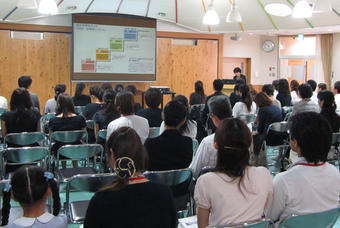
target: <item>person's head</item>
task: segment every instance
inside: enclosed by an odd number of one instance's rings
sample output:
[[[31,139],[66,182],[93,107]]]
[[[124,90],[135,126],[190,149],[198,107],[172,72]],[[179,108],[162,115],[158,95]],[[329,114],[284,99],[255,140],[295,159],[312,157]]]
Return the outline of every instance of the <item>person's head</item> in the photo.
[[[309,162],[311,163],[326,162],[328,153],[331,146],[332,132],[331,128],[328,122],[324,117],[317,113],[313,112],[303,112],[295,115],[291,117],[290,138],[290,144],[291,148],[295,151],[301,156],[305,158]]]
[[[209,103],[210,114],[212,118],[213,122],[216,127],[219,125],[222,120],[228,118],[232,116],[232,109],[227,97],[225,96],[215,96],[210,98]]]
[[[124,188],[127,184],[130,178],[136,174],[140,175],[145,171],[147,164],[147,154],[139,136],[138,135],[135,130],[129,127],[121,127],[114,131],[109,137],[106,144],[107,150],[107,159],[109,164],[117,176],[118,177],[116,181],[110,185],[109,185],[100,190],[102,191],[117,190]]]
[[[116,93],[122,92],[124,90],[124,86],[121,84],[116,84],[114,89]]]
[[[259,108],[272,105],[272,101],[269,96],[265,93],[263,92],[261,92],[257,94],[255,98],[255,102]]]
[[[235,67],[237,68],[234,68],[233,72],[236,76],[240,77],[241,73],[241,69],[239,67]]]
[[[215,147],[217,150],[217,161],[215,171],[220,172],[227,174],[230,178],[240,178],[239,187],[245,173],[245,169],[249,166],[249,150],[252,141],[252,137],[249,129],[245,123],[241,119],[237,118],[227,118],[221,122],[216,131],[214,140],[215,142]]]
[[[234,87],[234,93],[239,96],[240,96],[240,85],[242,84],[236,83]]]
[[[308,80],[307,83],[311,86],[312,90],[313,93],[316,89],[317,85],[316,81],[312,80]]]
[[[126,90],[130,92],[135,96],[137,92],[137,89],[135,85],[128,85],[126,88]]]
[[[298,89],[299,85],[298,81],[294,80],[293,79],[290,83],[290,87],[291,91],[295,91],[298,92]]]
[[[3,192],[2,224],[2,227],[8,223],[9,214],[11,205],[10,206],[10,201],[11,197],[20,204],[24,211],[29,210],[34,210],[38,205],[45,204],[50,194],[52,193],[53,199],[53,215],[57,216],[59,214],[61,206],[60,201],[58,185],[55,181],[52,173],[47,172],[43,169],[37,166],[24,166],[15,171],[10,181],[10,185],[6,186]]]
[[[278,85],[278,92],[282,94],[289,94],[289,85],[287,79],[280,79]]]
[[[103,91],[99,86],[91,86],[90,89],[90,95],[92,99],[96,99],[100,101],[102,101]]]
[[[223,84],[222,80],[218,79],[217,79],[215,80],[214,80],[213,84],[214,90],[220,92],[223,88]]]
[[[327,90],[327,84],[323,83],[319,83],[318,86],[318,92],[325,90]]]
[[[257,92],[252,84],[248,84],[250,93],[254,98],[257,94]]]
[[[63,93],[58,96],[56,108],[56,115],[60,115],[61,114],[65,117],[72,113],[76,113],[74,107],[73,100],[71,96],[65,93]]]
[[[324,90],[320,92],[319,92],[317,96],[319,105],[320,106],[322,110],[326,110],[328,111],[335,112],[336,108],[336,102],[335,104],[334,94],[330,91]]]
[[[300,97],[300,98],[304,99],[308,99],[312,97],[313,93],[312,89],[310,85],[306,83],[302,84],[298,87],[298,94]]]
[[[158,108],[158,107],[160,104],[162,99],[162,95],[159,89],[155,88],[149,88],[145,93],[145,101],[148,107],[153,108]]]
[[[85,88],[85,84],[83,83],[78,83],[76,84],[75,93],[75,97],[81,96],[82,95]]]
[[[274,96],[274,86],[271,84],[265,84],[264,86],[263,84],[262,91],[262,92],[266,93],[269,97]]]
[[[104,104],[103,108],[99,111],[99,113],[105,115],[107,120],[111,121],[118,117],[119,115],[119,113],[117,109],[115,104],[115,100],[116,94],[114,90],[108,89],[104,91],[103,96],[103,100]]]
[[[102,82],[101,89],[104,91],[109,89],[112,90],[113,89],[111,83],[109,82],[104,82],[103,84]]]
[[[199,80],[200,81],[196,81],[194,85],[195,87],[195,92],[198,93],[203,93],[204,95],[204,91],[203,82]]]
[[[134,97],[132,93],[128,91],[121,91],[123,92],[119,92],[116,96],[116,102],[115,102],[118,109],[123,115],[132,115],[134,112]]]
[[[60,94],[65,92],[66,90],[66,85],[64,84],[57,84],[54,89],[55,93],[55,100],[57,100],[57,99]]]
[[[12,111],[14,111],[23,112],[24,110],[32,108],[33,106],[28,90],[22,87],[14,90],[11,96],[10,105],[11,112]]]
[[[338,81],[334,83],[334,93],[336,94],[340,94],[340,81]]]
[[[185,96],[181,95],[177,95],[173,100],[177,101],[186,107],[186,108],[188,112],[189,106],[188,100]]]
[[[274,88],[274,89],[278,91],[279,85],[279,80],[274,80],[273,79],[272,84]]]
[[[250,89],[248,85],[244,84],[245,85],[241,85],[240,88],[241,97],[241,101],[246,104],[248,111],[251,111],[251,108],[253,100],[252,95],[250,93]]]
[[[163,112],[164,114],[164,122],[167,127],[171,127],[175,128],[180,129],[183,124],[185,123],[187,115],[187,109],[183,104],[178,101],[174,100],[173,100],[166,104]]]
[[[21,76],[18,80],[18,86],[21,87],[26,88],[24,89],[29,89],[32,83],[32,80],[30,76],[29,76],[23,75],[25,76]]]

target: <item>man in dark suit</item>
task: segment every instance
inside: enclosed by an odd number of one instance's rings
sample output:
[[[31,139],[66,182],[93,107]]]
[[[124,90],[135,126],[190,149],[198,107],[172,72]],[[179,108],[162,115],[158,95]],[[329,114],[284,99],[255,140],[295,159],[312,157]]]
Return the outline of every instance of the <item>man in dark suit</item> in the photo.
[[[30,88],[32,83],[32,80],[30,76],[21,76],[18,80],[18,86],[27,89],[29,91]],[[33,106],[40,112],[40,107],[39,100],[37,94],[30,92],[29,92],[32,102]]]
[[[235,84],[238,83],[243,82],[243,84],[247,84],[247,80],[245,75],[241,74],[241,69],[239,67],[235,67],[233,71],[235,75],[233,78]]]
[[[149,154],[149,163],[148,170],[155,171],[177,169],[187,168],[190,164],[193,156],[193,152],[192,141],[190,137],[182,136],[179,131],[180,127],[186,122],[187,111],[184,105],[183,105],[177,101],[171,101],[165,106],[164,113],[165,131],[159,136],[155,138],[150,138],[145,141],[145,146]]]

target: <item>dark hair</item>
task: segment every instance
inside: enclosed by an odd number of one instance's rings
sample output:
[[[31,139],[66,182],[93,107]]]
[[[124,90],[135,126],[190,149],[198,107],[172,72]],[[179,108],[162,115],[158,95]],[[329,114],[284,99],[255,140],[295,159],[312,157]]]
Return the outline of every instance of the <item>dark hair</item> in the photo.
[[[112,90],[110,89],[105,90],[103,96],[104,105],[102,109],[97,112],[100,114],[105,115],[108,122],[110,122],[120,116],[119,111],[118,111],[114,102],[115,102],[116,93]]]
[[[224,120],[222,119],[228,118],[232,116],[232,110],[230,104],[227,97],[222,95],[220,96],[215,96],[210,98],[209,100],[210,112],[216,116],[217,116],[219,120]]]
[[[252,105],[253,99],[250,93],[250,89],[248,85],[244,84],[245,85],[241,85],[240,88],[241,98],[241,102],[243,102],[246,106],[249,112],[251,111],[251,107]]]
[[[102,101],[103,93],[103,91],[100,87],[96,86],[91,86],[90,89],[90,95],[95,96],[98,100]]]
[[[18,86],[21,87],[28,89],[31,84],[32,84],[32,80],[30,76],[23,75],[25,76],[21,76],[18,80]]]
[[[10,107],[11,111],[15,111],[19,113],[26,111],[27,109],[31,109],[33,106],[31,98],[28,91],[24,88],[18,88],[14,90],[11,96]]]
[[[316,81],[315,81],[311,79],[312,80],[308,80],[307,82],[311,87],[313,92],[314,90],[315,92],[317,85]]]
[[[190,115],[189,114],[188,104],[188,100],[185,96],[181,95],[178,95],[172,100],[177,101],[182,104],[186,108],[187,114],[185,123],[181,126],[180,130],[181,134],[182,134],[187,131],[189,131],[188,125],[188,121],[191,121],[192,123],[192,119]]]
[[[253,98],[257,95],[257,92],[252,84],[248,84],[250,93],[251,94]]]
[[[281,94],[290,94],[289,89],[288,81],[285,79],[280,79],[279,81],[278,88],[278,92]]]
[[[273,103],[272,101],[266,93],[262,92],[261,92],[257,94],[255,98],[255,102],[259,108],[272,105]]]
[[[290,85],[291,91],[295,91],[298,92],[298,89],[299,85],[298,81],[294,80],[293,79],[290,83]]]
[[[82,93],[85,88],[85,84],[83,83],[77,83],[76,86],[75,97],[79,97],[78,96],[82,95]]]
[[[12,192],[13,197],[19,202],[21,206],[30,205],[38,201],[43,199],[49,187],[51,188],[53,200],[53,215],[57,216],[59,214],[61,206],[60,201],[58,184],[56,182],[53,178],[49,179],[45,177],[45,170],[37,166],[25,166],[18,169],[13,175],[10,181],[11,187],[11,191],[7,192],[3,192],[2,226],[7,225],[11,206],[10,204],[11,194]]]
[[[327,90],[327,84],[323,83],[319,83],[318,86],[318,87],[321,91],[326,90]]]
[[[262,91],[263,92],[264,92],[269,96],[273,96],[274,94],[274,86],[271,84],[265,84],[264,86],[263,84]]]
[[[130,92],[134,95],[136,95],[137,91],[137,89],[135,85],[128,85],[126,88],[126,90]]]
[[[234,92],[239,91],[240,91],[240,86],[241,84],[240,83],[236,83],[234,87]]]
[[[181,103],[175,100],[173,100],[168,103],[167,104],[164,109],[164,119],[165,125],[173,127],[177,127],[182,121],[186,119],[187,115],[187,108]]]
[[[235,67],[237,68],[234,68],[233,73],[241,73],[241,69],[239,67]]]
[[[162,99],[162,95],[159,89],[153,88],[149,88],[145,93],[145,101],[148,107],[155,108],[157,108],[160,104]]]
[[[340,81],[338,81],[334,83],[334,89],[335,89],[338,91],[336,92],[340,94]]]
[[[332,128],[332,130],[333,132],[338,131],[338,127],[340,124],[340,118],[336,112],[336,110],[337,106],[335,102],[334,95],[331,91],[325,90],[318,92],[317,98],[321,101],[323,101],[323,105],[322,105],[320,114],[326,118],[329,122]]]
[[[113,183],[107,186],[99,191],[110,191],[119,190],[125,187],[128,182],[130,177],[136,172],[141,172],[145,171],[147,164],[147,154],[139,136],[138,135],[135,130],[129,127],[121,127],[116,130],[110,135],[106,145],[108,153],[108,160],[113,168],[118,177]],[[115,160],[115,165],[111,159],[112,152]]]
[[[273,79],[272,84],[274,88],[274,89],[278,90],[279,85],[279,81],[281,80],[274,80]]]
[[[328,122],[324,117],[317,113],[313,112],[303,112],[295,115],[291,117],[291,124],[290,131],[291,139],[296,140],[298,145],[300,148],[302,156],[309,162],[313,163],[324,162],[327,160],[327,156],[331,145],[332,133],[330,126]]]
[[[302,84],[298,87],[298,91],[301,98],[304,99],[311,98],[313,94],[313,93],[312,89],[310,85],[306,83],[303,84]]]
[[[116,96],[116,102],[115,102],[118,109],[123,115],[129,115],[134,113],[134,97],[132,93],[128,91],[121,91],[123,92],[119,92]]]
[[[64,84],[57,84],[54,89],[55,93],[55,100],[57,100],[57,99],[60,94],[65,92],[66,90],[66,85]]]
[[[214,140],[217,145],[217,161],[215,171],[224,173],[230,177],[235,179],[240,177],[238,184],[240,190],[242,193],[241,185],[246,169],[249,165],[249,148],[251,144],[252,139],[250,131],[246,124],[241,120],[237,118],[228,118],[223,120],[219,126],[216,131]]]
[[[204,91],[203,82],[199,80],[200,81],[196,81],[194,85],[195,87],[195,92],[199,94],[201,98],[201,103],[204,103],[205,101],[205,95]]]
[[[223,84],[222,80],[218,79],[217,79],[213,81],[213,86],[215,91],[221,91],[223,88]]]
[[[101,89],[104,91],[110,89],[112,90],[113,88],[110,82],[104,82],[103,84],[102,82]]]
[[[122,92],[124,90],[124,86],[121,84],[116,84],[114,89],[116,93]]]
[[[63,117],[65,117],[70,113],[76,113],[74,107],[73,100],[71,96],[65,93],[63,93],[58,96],[56,108],[56,115],[58,115],[62,114]]]

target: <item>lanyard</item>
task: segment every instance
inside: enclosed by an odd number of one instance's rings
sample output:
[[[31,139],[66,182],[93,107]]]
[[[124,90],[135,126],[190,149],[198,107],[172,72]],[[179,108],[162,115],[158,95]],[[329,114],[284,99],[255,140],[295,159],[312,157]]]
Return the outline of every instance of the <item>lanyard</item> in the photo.
[[[308,166],[321,166],[325,164],[326,163],[320,163],[316,164],[312,163],[297,163],[293,166],[297,165]]]
[[[140,177],[135,177],[129,178],[129,181],[133,181],[147,179],[143,176],[138,176]]]

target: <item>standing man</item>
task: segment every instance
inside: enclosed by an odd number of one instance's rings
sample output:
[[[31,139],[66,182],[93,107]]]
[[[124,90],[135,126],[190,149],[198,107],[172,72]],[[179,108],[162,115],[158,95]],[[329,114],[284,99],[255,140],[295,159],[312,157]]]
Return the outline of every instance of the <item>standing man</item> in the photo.
[[[233,71],[235,75],[233,78],[235,85],[237,81],[239,84],[242,80],[244,84],[247,84],[247,80],[245,75],[241,74],[241,69],[239,67],[235,67]]]
[[[29,90],[31,86],[32,82],[32,80],[30,76],[24,76],[26,75],[22,76],[18,79],[18,86],[21,87],[22,87],[28,90],[34,107],[40,112],[40,107],[39,100],[37,94],[30,92]]]

